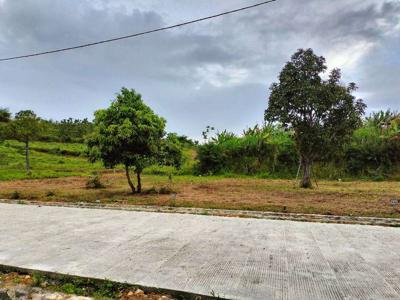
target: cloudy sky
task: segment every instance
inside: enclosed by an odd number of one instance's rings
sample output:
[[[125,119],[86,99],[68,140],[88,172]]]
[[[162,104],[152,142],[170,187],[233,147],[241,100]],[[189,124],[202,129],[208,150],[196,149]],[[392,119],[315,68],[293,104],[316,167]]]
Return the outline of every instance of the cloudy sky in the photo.
[[[141,37],[69,52],[0,63],[0,107],[7,107],[13,112],[23,109],[32,109],[40,116],[54,119],[92,117],[94,110],[106,107],[122,86],[136,89],[156,112],[167,119],[168,130],[198,138],[207,125],[236,132],[262,121],[268,98],[268,87],[276,78],[283,65],[298,48],[313,48],[317,54],[325,56],[329,67],[341,67],[346,82],[353,81],[359,85],[358,96],[364,99],[370,111],[389,108],[400,111],[400,0],[279,0],[274,3],[251,10],[188,26]],[[254,0],[79,0],[0,0],[0,58],[80,44],[155,28],[209,15],[259,2]]]

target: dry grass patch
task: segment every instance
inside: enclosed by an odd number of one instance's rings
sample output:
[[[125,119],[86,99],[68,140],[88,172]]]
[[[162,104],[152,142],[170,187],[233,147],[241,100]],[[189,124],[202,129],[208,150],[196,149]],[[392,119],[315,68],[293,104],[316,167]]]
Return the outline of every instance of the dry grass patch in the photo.
[[[320,181],[315,189],[309,190],[300,189],[294,186],[293,181],[246,178],[234,178],[179,176],[174,177],[172,188],[177,192],[176,198],[168,194],[150,193],[138,195],[129,193],[129,188],[123,174],[119,173],[104,174],[101,182],[105,185],[105,189],[86,189],[87,177],[72,177],[53,179],[27,180],[21,180],[0,182],[0,197],[9,199],[16,190],[22,199],[48,201],[83,202],[94,202],[99,200],[103,203],[116,203],[137,205],[181,206],[192,207],[254,210],[267,211],[309,213],[364,216],[393,217],[400,218],[400,210],[394,210],[390,205],[390,200],[395,198],[400,199],[400,182],[387,182],[354,181],[348,182]],[[168,178],[164,176],[154,176],[148,175],[143,178],[144,190],[158,190],[169,185]]]

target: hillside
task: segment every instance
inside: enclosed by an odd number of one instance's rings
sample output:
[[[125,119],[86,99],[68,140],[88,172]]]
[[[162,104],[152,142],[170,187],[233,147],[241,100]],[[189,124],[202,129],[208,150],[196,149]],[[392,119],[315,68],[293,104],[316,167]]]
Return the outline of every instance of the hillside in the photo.
[[[84,175],[89,175],[94,171],[102,169],[100,163],[93,164],[80,154],[84,151],[84,144],[67,144],[44,142],[33,142],[31,146],[31,160],[32,174],[28,175],[25,171],[25,163],[24,148],[23,144],[15,141],[7,141],[0,145],[0,180],[24,179],[33,178],[49,178]]]

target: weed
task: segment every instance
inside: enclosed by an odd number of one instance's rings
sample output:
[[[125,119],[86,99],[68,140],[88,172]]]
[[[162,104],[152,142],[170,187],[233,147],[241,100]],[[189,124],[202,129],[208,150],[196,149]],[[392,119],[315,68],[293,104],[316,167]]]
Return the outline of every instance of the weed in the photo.
[[[143,194],[151,195],[158,194],[158,191],[157,190],[154,186],[149,189],[142,191]]]
[[[10,199],[16,200],[21,198],[21,194],[17,191],[15,191],[11,194]]]
[[[166,195],[167,195],[171,194],[176,193],[171,187],[167,186],[164,186],[159,189],[159,194]]]
[[[99,174],[94,174],[90,176],[89,177],[86,183],[86,188],[89,189],[97,189],[104,188],[104,186],[101,182],[101,178]]]
[[[46,197],[51,197],[55,196],[55,192],[51,191],[49,191],[46,193]]]
[[[18,284],[21,283],[21,278],[17,276],[18,277],[13,278],[12,281],[14,284]]]
[[[42,282],[46,281],[45,280],[44,278],[41,274],[35,273],[33,273],[32,276],[33,285],[36,286],[40,286]]]

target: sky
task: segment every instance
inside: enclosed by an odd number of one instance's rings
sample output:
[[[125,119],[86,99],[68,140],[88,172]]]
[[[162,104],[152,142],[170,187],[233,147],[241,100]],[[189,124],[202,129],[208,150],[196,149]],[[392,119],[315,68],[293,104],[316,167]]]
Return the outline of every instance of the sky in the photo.
[[[325,56],[329,68],[340,67],[343,74],[343,83],[355,82],[358,86],[357,96],[363,99],[368,106],[368,112],[384,109],[400,110],[400,0],[279,0],[273,3],[250,10],[183,27],[136,38],[88,48],[27,59],[0,62],[0,107],[7,107],[13,112],[32,108],[40,117],[58,120],[65,118],[92,118],[95,110],[107,107],[122,87],[133,88],[141,94],[145,102],[158,114],[166,118],[168,131],[199,139],[206,125],[239,133],[246,128],[262,122],[268,99],[270,85],[275,82],[281,69],[298,48],[313,48],[316,54]],[[0,0],[0,58],[65,47],[138,32],[210,15],[260,2],[256,0],[78,0]]]

